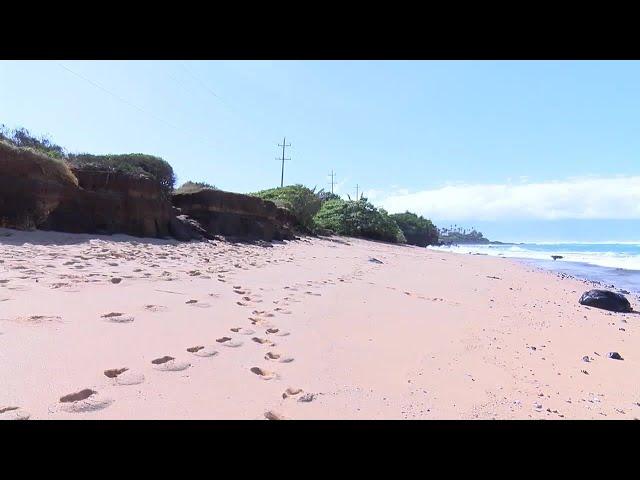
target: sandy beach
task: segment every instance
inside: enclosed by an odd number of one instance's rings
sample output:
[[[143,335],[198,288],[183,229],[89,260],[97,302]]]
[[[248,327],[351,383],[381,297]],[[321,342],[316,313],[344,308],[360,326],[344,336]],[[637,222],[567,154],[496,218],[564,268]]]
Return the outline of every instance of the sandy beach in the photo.
[[[635,329],[638,315],[613,313],[578,305],[578,298],[591,285],[529,267],[510,259],[464,255],[342,237],[314,238],[254,245],[221,241],[185,243],[115,235],[106,236],[0,229],[0,419],[622,419],[640,418],[640,338]],[[608,352],[619,352],[623,360],[607,358]],[[637,311],[637,299],[629,297]]]

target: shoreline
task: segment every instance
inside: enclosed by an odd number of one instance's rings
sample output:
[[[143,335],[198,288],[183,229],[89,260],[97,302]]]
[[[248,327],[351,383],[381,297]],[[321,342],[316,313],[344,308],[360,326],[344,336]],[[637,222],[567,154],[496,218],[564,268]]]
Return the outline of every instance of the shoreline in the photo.
[[[584,281],[559,276],[514,261],[341,237],[308,238],[263,246],[218,242],[182,242],[47,232],[12,232],[11,237],[0,237],[0,412],[1,418],[16,417],[19,411],[33,419],[425,419],[634,418],[640,415],[638,390],[640,338],[635,331],[636,314],[616,314],[579,305],[578,297],[591,287]],[[59,401],[76,392],[89,397],[73,401]],[[624,361],[606,358],[609,351],[619,351]],[[638,299],[628,296],[637,311]]]
[[[478,252],[447,250],[438,247],[433,251],[447,251],[455,254],[486,256],[513,260],[525,265],[535,266],[543,270],[590,282],[597,288],[614,289],[627,292],[636,296],[640,296],[640,270],[635,268],[626,268],[602,265],[585,261],[564,258],[556,261],[545,258],[537,258],[513,255],[491,254]],[[478,245],[469,245],[470,249]],[[548,244],[552,246],[561,244]]]

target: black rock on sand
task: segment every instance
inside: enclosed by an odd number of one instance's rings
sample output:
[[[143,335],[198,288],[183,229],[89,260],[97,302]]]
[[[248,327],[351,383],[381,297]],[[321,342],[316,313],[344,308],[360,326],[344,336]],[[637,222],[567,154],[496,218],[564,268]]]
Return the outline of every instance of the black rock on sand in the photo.
[[[580,304],[588,306],[616,312],[631,312],[633,311],[629,302],[623,294],[605,290],[594,289],[586,292],[580,297],[579,302]]]

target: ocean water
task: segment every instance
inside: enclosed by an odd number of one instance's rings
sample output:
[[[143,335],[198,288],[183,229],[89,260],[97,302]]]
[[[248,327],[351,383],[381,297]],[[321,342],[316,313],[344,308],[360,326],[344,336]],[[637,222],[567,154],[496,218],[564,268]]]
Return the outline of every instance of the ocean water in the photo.
[[[640,294],[640,242],[624,242],[618,243],[608,242],[606,243],[533,243],[511,244],[462,245],[447,247],[427,247],[436,250],[449,251],[464,254],[476,254],[518,259],[525,263],[556,272],[570,275],[585,280],[599,282],[608,287],[627,290],[636,294]],[[564,258],[554,261],[550,256],[559,254]]]

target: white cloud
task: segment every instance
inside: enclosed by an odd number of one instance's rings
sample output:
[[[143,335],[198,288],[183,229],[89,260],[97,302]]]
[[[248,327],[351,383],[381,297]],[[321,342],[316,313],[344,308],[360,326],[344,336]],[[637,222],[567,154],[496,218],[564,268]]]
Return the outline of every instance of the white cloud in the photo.
[[[627,177],[589,178],[575,178],[557,182],[537,183],[457,185],[449,185],[436,189],[409,193],[405,191],[397,190],[385,196],[379,196],[375,203],[381,205],[390,212],[401,212],[409,210],[433,219],[461,219],[487,220],[510,219],[640,219],[640,175]]]

